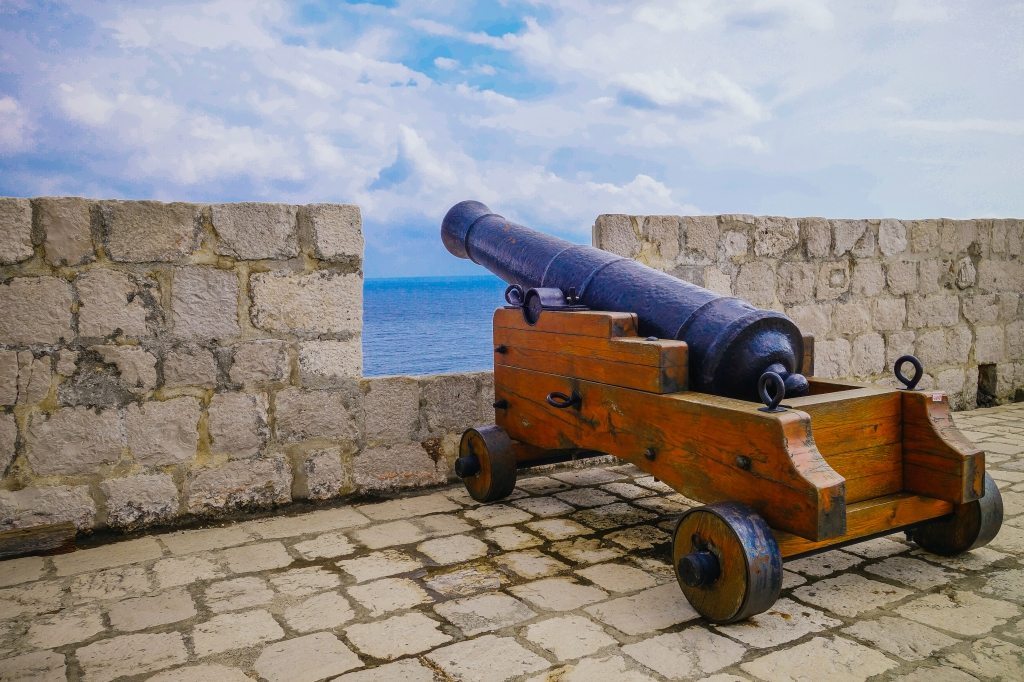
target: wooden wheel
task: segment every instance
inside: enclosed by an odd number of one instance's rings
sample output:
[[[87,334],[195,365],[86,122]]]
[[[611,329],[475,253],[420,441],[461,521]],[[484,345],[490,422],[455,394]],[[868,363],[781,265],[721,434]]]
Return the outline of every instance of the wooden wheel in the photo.
[[[951,515],[923,524],[907,532],[907,537],[929,552],[946,556],[954,556],[987,544],[995,537],[1001,526],[1003,515],[1003,504],[999,490],[991,476],[986,473],[984,479],[984,492],[982,498],[967,503],[956,505]]]
[[[680,518],[673,537],[673,564],[679,584],[688,601],[701,616],[714,623],[736,622],[765,611],[778,599],[782,583],[782,559],[774,536],[765,521],[746,505],[730,502],[710,505],[689,510]]]
[[[470,429],[464,432],[460,443],[459,456],[455,463],[456,474],[462,478],[467,490],[473,499],[482,502],[492,502],[506,497],[513,491],[516,481],[516,460],[512,450],[512,443],[506,432],[498,426],[490,425]]]

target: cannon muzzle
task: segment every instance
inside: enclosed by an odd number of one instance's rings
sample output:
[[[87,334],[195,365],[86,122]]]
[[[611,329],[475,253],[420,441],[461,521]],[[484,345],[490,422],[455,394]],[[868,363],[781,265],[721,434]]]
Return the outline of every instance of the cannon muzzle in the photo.
[[[578,302],[592,309],[637,313],[639,335],[682,340],[689,344],[689,380],[692,390],[747,400],[758,400],[758,379],[766,372],[775,372],[783,378],[787,396],[806,395],[810,386],[802,374],[803,338],[795,323],[779,312],[758,309],[741,299],[721,295],[636,262],[593,247],[574,244],[511,222],[477,201],[464,201],[450,208],[441,225],[442,241],[451,253],[481,265],[505,281],[527,289],[556,288],[564,292],[574,291]]]

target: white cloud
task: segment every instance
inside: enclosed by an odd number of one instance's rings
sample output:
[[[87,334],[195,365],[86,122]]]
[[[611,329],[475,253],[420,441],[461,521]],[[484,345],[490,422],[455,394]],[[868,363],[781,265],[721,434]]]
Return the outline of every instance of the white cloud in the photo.
[[[897,0],[892,16],[895,21],[914,23],[927,23],[948,21],[949,13],[946,7],[934,0]]]
[[[440,69],[445,70],[455,70],[459,65],[459,61],[454,59],[443,57],[438,57],[434,59],[434,65]]]
[[[11,97],[0,97],[0,154],[7,154],[21,151],[29,148],[31,143],[30,134],[32,128],[27,115],[18,101]]]

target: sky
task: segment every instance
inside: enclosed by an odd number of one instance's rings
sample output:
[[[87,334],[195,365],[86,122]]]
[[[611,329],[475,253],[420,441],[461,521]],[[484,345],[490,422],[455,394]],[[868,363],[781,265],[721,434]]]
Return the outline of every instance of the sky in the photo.
[[[368,277],[478,274],[481,270],[446,253],[438,237],[439,222],[449,207],[462,199],[478,199],[508,218],[585,244],[600,213],[686,214],[729,213],[840,217],[1024,217],[1024,2],[993,0],[704,0],[644,1],[434,0],[375,2],[227,0],[156,2],[0,0],[0,196],[64,195],[192,201],[345,202],[361,206],[367,243],[365,269]]]

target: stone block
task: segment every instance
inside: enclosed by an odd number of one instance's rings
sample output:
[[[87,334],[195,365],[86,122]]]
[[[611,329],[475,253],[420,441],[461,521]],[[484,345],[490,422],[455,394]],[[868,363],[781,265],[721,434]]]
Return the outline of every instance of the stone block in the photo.
[[[360,491],[395,491],[407,488],[444,483],[447,479],[448,469],[447,462],[442,458],[435,459],[419,442],[362,449],[353,461],[354,481]]]
[[[10,406],[18,403],[19,393],[19,365],[18,352],[11,350],[0,350],[0,405]]]
[[[916,296],[908,298],[908,326],[912,328],[939,327],[950,327],[959,323],[959,298],[954,295],[936,294],[927,296]]]
[[[867,256],[874,255],[870,252],[864,253],[868,240],[873,241],[873,235],[869,229],[868,220],[829,220],[833,233],[833,255],[842,256],[848,253],[859,251],[858,256]]]
[[[703,271],[704,287],[715,293],[726,296],[732,296],[732,284],[730,274],[717,266],[706,266]]]
[[[774,268],[770,263],[756,262],[750,262],[741,266],[735,282],[735,291],[737,296],[757,306],[766,306],[774,304],[776,300],[776,281]]]
[[[55,277],[44,276],[40,277],[15,277],[5,284],[0,285],[0,309],[3,313],[0,317],[0,343],[15,345],[42,344],[54,344],[73,339],[71,309],[73,298],[71,286],[65,280]]]
[[[50,392],[52,372],[51,368],[52,364],[50,356],[45,355],[37,357],[30,351],[18,351],[17,356],[17,403],[29,405],[38,403],[46,399]]]
[[[479,382],[478,405],[478,423],[486,424],[495,422],[495,410],[494,406],[495,398],[495,392],[494,377],[492,372],[478,374]]]
[[[901,356],[907,354],[911,354],[915,352],[915,342],[916,334],[912,331],[897,331],[886,335],[886,366],[891,368],[897,359]]]
[[[133,404],[126,409],[125,418],[128,445],[137,462],[146,466],[164,466],[190,461],[195,455],[197,450],[200,407],[198,400],[191,397],[181,397],[168,400],[146,402],[141,405]]]
[[[92,237],[90,202],[86,199],[70,197],[48,197],[34,200],[39,226],[44,235],[45,260],[54,266],[77,266],[93,261],[95,257],[95,249]]]
[[[965,384],[965,371],[961,368],[950,368],[936,373],[936,388],[945,392],[949,397],[950,404],[953,409],[962,409],[964,405],[963,396]]]
[[[990,292],[1020,291],[1024,289],[1024,268],[1019,261],[1003,261],[988,259],[983,259],[978,262],[978,268],[977,287],[983,291]]]
[[[239,282],[234,272],[207,267],[183,267],[175,271],[172,286],[172,308],[174,335],[183,338],[208,339],[212,338],[223,339],[237,336],[240,331],[238,316]]]
[[[948,259],[937,259],[933,258],[920,261],[918,265],[919,276],[918,293],[925,294],[932,294],[940,292],[945,288],[952,288],[953,274],[953,262]]]
[[[799,232],[797,220],[790,218],[771,216],[760,216],[754,218],[754,251],[757,256],[775,258],[779,258],[797,247],[799,240]]]
[[[638,231],[633,226],[633,220],[629,215],[617,214],[603,214],[598,216],[593,227],[593,243],[597,247],[628,258],[636,258],[640,252],[640,240]]]
[[[893,331],[902,329],[905,323],[907,315],[906,300],[901,298],[880,298],[872,301],[872,325],[874,329],[881,331]]]
[[[26,456],[31,469],[39,475],[95,474],[98,468],[116,462],[121,456],[123,439],[121,420],[117,410],[93,411],[83,407],[57,409],[52,415],[37,413],[31,414],[26,441]]]
[[[345,341],[304,341],[299,343],[298,353],[300,381],[303,386],[309,388],[336,388],[352,384],[362,376],[362,343],[358,336],[353,339]]]
[[[106,498],[107,524],[113,527],[129,530],[169,521],[178,515],[179,505],[179,494],[172,478],[166,474],[155,474],[151,475],[139,475],[105,480],[99,485]]]
[[[730,230],[723,233],[721,238],[722,246],[722,254],[725,258],[736,259],[743,259],[749,253],[749,239],[745,232]]]
[[[187,508],[191,514],[212,515],[238,510],[265,508],[290,502],[292,478],[290,467],[284,457],[271,457],[264,459],[231,461],[219,467],[193,471],[188,484]]]
[[[994,323],[999,320],[1003,308],[996,294],[978,294],[971,296],[961,296],[963,315],[971,324],[988,323]]]
[[[112,260],[126,262],[175,261],[193,252],[198,246],[201,225],[200,208],[194,204],[178,203],[164,203],[153,201],[105,201],[100,203],[100,214],[105,235],[106,247]]]
[[[905,223],[908,230],[910,243],[912,250],[916,253],[927,253],[931,252],[939,247],[939,232],[937,220],[912,220]]]
[[[885,279],[880,262],[876,260],[855,260],[852,276],[851,287],[854,294],[871,297],[880,294],[885,286]]]
[[[360,210],[358,206],[352,205],[324,204],[311,204],[300,208],[298,217],[300,230],[311,245],[315,256],[320,260],[333,261],[350,261],[361,263],[363,255],[364,245]]]
[[[0,198],[0,264],[12,264],[20,262],[32,257],[34,250],[32,242],[32,209],[31,202],[26,198]]]
[[[359,333],[362,325],[362,278],[356,274],[341,274],[329,271],[318,271],[310,274],[264,273],[252,275],[250,281],[252,301],[251,313],[252,323],[258,328],[273,332],[320,335],[320,334]]]
[[[859,302],[852,302],[848,303],[839,303],[835,305],[832,324],[833,331],[838,334],[858,334],[866,332],[872,328],[871,317],[867,303]]]
[[[186,386],[199,386],[209,388],[216,386],[218,382],[218,365],[211,350],[193,345],[181,345],[168,350],[164,356],[163,365],[164,386],[168,388],[176,388]]]
[[[348,391],[309,391],[293,388],[278,391],[275,398],[276,428],[277,437],[282,441],[291,442],[315,438],[325,438],[338,439],[352,442],[358,440],[360,432],[359,418],[361,410],[358,397]]]
[[[16,453],[16,443],[18,432],[17,425],[13,414],[0,414],[0,480],[4,477],[6,470],[13,460]]]
[[[1006,358],[1004,342],[1004,327],[997,325],[990,326],[978,326],[975,331],[976,335],[975,342],[975,359],[978,364],[988,364],[1001,362]]]
[[[812,217],[799,219],[798,224],[805,255],[809,258],[823,258],[828,256],[831,250],[832,238],[831,229],[827,220],[823,218]]]
[[[269,438],[270,432],[268,421],[268,403],[265,395],[233,392],[214,394],[209,406],[209,429],[211,453],[225,453],[232,459],[250,457],[259,454]]]
[[[679,220],[680,228],[688,255],[706,258],[711,261],[716,261],[718,252],[720,237],[720,230],[718,222],[714,216],[681,216]]]
[[[886,274],[886,281],[891,293],[898,295],[916,293],[918,286],[917,263],[913,261],[900,260],[886,262],[885,266]]]
[[[822,263],[819,267],[816,288],[816,295],[819,300],[832,300],[836,299],[849,290],[851,283],[849,264],[845,261],[829,261]]]
[[[1024,320],[1017,320],[1006,325],[1006,337],[1005,357],[1009,360],[1024,360]]]
[[[0,530],[31,527],[42,525],[62,523],[72,523],[82,530],[93,528],[96,512],[96,506],[88,491],[88,486],[50,486],[30,487],[15,491],[0,490]]]
[[[298,256],[297,206],[268,203],[242,202],[244,203],[215,204],[211,208],[212,224],[218,238],[215,249],[216,253],[244,260],[269,259],[284,259]]]
[[[962,324],[957,326],[945,329],[946,344],[950,360],[959,364],[967,364],[969,361],[969,356],[973,341],[973,336],[971,330]]]
[[[422,408],[420,418],[421,434],[427,437],[437,437],[454,432],[459,432],[474,425],[478,413],[477,402],[477,385],[475,376],[470,374],[447,374],[420,379],[420,401]]]
[[[879,248],[884,256],[893,256],[905,252],[908,246],[907,231],[906,227],[901,221],[892,219],[882,219],[879,224]]]
[[[352,477],[342,462],[341,450],[337,448],[312,450],[301,463],[300,475],[295,478],[298,490],[294,496],[313,500],[327,500],[351,492],[353,487]]]
[[[363,380],[364,394],[363,405],[366,441],[375,442],[403,442],[413,440],[417,437],[419,426],[420,384],[415,378],[402,376],[368,378]]]
[[[830,304],[811,304],[790,307],[786,309],[786,313],[796,324],[802,333],[814,335],[818,339],[823,339],[828,336],[831,328],[831,312],[834,307]]]
[[[941,328],[922,332],[917,336],[915,354],[925,367],[932,367],[945,364],[949,359],[949,354],[946,342],[946,334]]]
[[[652,215],[639,218],[642,243],[641,254],[637,257],[641,262],[662,270],[670,269],[675,263],[680,253],[681,232],[678,216]]]
[[[972,261],[969,257],[965,257],[956,262],[954,281],[958,289],[966,289],[974,285],[977,280],[977,271]]]
[[[80,299],[79,314],[79,335],[88,338],[101,338],[119,336],[138,338],[153,335],[162,317],[158,304],[159,293],[155,282],[115,271],[97,268],[79,274],[74,281]]]
[[[128,391],[137,394],[142,394],[156,387],[157,379],[156,365],[157,361],[156,357],[150,353],[136,346],[101,345],[88,347],[88,350],[99,355],[103,363],[116,367],[120,382]]]
[[[882,372],[885,366],[885,350],[883,337],[879,334],[873,332],[857,336],[851,345],[851,371],[854,376],[865,377]]]
[[[778,269],[778,300],[785,304],[805,303],[813,300],[817,269],[815,265],[810,263],[782,263]]]
[[[833,339],[816,341],[815,348],[815,370],[818,376],[826,378],[837,378],[848,377],[851,373],[852,353],[851,344],[844,339]]]
[[[290,364],[287,342],[269,339],[237,344],[234,348],[234,354],[230,377],[233,383],[244,385],[287,381],[290,374]]]

